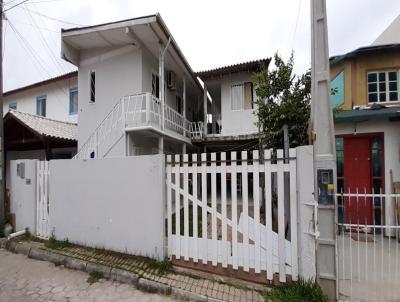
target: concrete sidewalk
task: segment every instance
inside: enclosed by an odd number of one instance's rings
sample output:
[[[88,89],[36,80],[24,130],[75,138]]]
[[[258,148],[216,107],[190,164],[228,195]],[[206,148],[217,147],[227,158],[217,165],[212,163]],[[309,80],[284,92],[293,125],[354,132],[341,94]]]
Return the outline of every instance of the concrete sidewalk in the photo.
[[[59,249],[47,249],[44,244],[32,241],[28,242],[21,241],[21,242],[14,241],[7,245],[8,249],[15,252],[24,254],[31,258],[51,261],[57,265],[89,272],[94,271],[100,271],[107,279],[123,281],[152,292],[156,292],[168,295],[181,299],[187,299],[193,301],[253,301],[260,302],[264,300],[259,291],[260,286],[247,286],[232,284],[225,284],[219,281],[196,277],[167,270],[161,273],[158,266],[144,258],[76,246],[69,246]]]
[[[175,301],[170,297],[155,294],[145,293],[129,285],[114,281],[109,281],[102,279],[95,283],[90,284],[86,281],[88,277],[86,273],[79,271],[66,269],[61,266],[55,266],[51,263],[33,260],[21,255],[11,253],[3,249],[0,249],[0,301],[5,302],[51,301],[88,302],[94,301],[98,302],[105,301],[137,302],[141,301],[170,302]]]

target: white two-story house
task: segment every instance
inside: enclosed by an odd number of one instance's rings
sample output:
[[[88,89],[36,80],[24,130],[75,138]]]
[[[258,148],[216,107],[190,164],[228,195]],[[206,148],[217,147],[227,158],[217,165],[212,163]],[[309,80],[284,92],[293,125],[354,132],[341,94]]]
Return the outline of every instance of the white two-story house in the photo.
[[[78,150],[77,158],[99,158],[161,153],[182,153],[208,149],[213,150],[215,146],[221,150],[228,146],[255,142],[257,131],[253,112],[255,96],[251,76],[265,60],[250,62],[198,73],[194,73],[159,14],[99,25],[67,29],[62,29],[62,58],[78,67],[79,104],[78,133]],[[205,83],[204,87],[199,78]]]

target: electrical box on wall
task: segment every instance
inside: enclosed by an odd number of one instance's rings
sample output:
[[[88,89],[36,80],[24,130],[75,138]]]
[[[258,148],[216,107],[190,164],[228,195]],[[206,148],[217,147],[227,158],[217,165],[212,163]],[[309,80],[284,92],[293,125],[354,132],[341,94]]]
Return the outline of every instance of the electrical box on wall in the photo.
[[[317,170],[318,192],[318,203],[324,205],[334,205],[334,192],[333,173],[333,169],[320,169],[318,170]]]

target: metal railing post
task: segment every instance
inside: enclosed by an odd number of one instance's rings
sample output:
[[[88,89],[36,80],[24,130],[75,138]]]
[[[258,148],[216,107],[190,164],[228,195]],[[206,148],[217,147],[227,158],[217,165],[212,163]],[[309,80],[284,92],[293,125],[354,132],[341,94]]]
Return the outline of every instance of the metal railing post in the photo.
[[[148,92],[146,95],[146,124],[149,124],[150,122],[150,100],[151,96]]]

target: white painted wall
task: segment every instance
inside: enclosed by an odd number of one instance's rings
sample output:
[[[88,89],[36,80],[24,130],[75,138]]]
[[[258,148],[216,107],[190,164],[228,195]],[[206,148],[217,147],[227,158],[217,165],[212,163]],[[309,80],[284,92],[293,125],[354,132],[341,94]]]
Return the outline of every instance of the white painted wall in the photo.
[[[25,90],[5,97],[4,100],[3,109],[4,115],[8,112],[10,103],[17,103],[17,110],[23,112],[32,114],[36,114],[36,97],[38,96],[47,95],[46,112],[46,117],[62,121],[72,122],[76,123],[78,118],[77,114],[70,115],[69,111],[70,99],[70,88],[77,87],[77,78],[74,77],[69,79],[54,82],[38,87]]]
[[[89,137],[114,106],[123,96],[140,93],[142,90],[142,59],[142,51],[133,46],[129,46],[87,50],[82,51],[80,64],[78,72],[79,101],[78,142],[78,149],[82,146]],[[96,72],[96,103],[90,103],[90,73],[92,70]],[[125,140],[121,140],[118,144],[123,144],[122,148],[115,147],[120,150],[125,150]],[[124,156],[124,154],[117,154],[117,156]]]
[[[36,168],[37,160],[13,160],[10,164],[10,211],[16,215],[16,231],[24,230],[26,227],[34,234],[36,231]],[[23,178],[17,175],[17,164],[24,162],[25,166],[25,177]]]
[[[46,154],[45,156],[45,152],[44,148],[39,150],[15,151],[7,151],[6,156],[6,187],[7,188],[11,190],[11,184],[10,186],[11,176],[11,169],[10,162],[14,160],[21,159],[32,159],[45,160]]]
[[[221,135],[232,135],[247,134],[256,133],[258,129],[255,124],[256,120],[256,116],[253,114],[254,109],[250,109],[238,111],[231,111],[231,86],[237,84],[250,81],[252,74],[251,72],[243,72],[241,73],[232,74],[225,76],[223,76],[221,80],[221,118],[222,128]],[[254,100],[256,100],[255,91],[254,94]]]
[[[400,122],[378,121],[367,121],[369,122],[355,123],[339,123],[335,125],[335,135],[348,134],[353,134],[356,128],[356,133],[362,134],[363,133],[369,133],[384,132],[384,159],[385,165],[384,169],[385,173],[385,186],[384,191],[389,194],[392,190],[390,171],[393,171],[393,181],[398,182],[400,181]],[[393,211],[393,202],[387,202],[385,209],[386,224],[391,224],[394,222]]]
[[[109,158],[97,160],[58,160],[50,161],[50,223],[56,237],[60,239],[68,238],[72,242],[89,246],[108,249],[121,252],[152,257],[158,259],[164,259],[164,226],[164,202],[165,170],[164,155],[154,155],[119,158]]]

